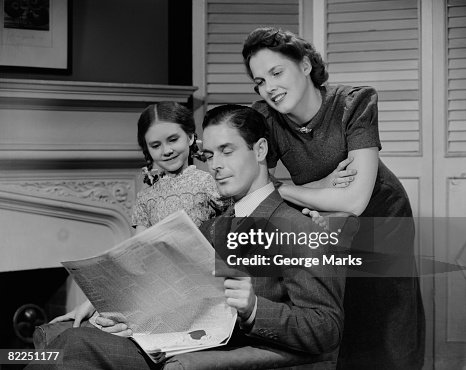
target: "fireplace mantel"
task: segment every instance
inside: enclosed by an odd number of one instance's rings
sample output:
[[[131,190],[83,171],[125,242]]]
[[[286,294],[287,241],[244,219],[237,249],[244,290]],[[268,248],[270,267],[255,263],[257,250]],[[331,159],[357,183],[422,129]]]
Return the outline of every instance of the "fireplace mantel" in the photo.
[[[54,168],[81,167],[131,167],[143,160],[136,140],[137,120],[143,108],[151,103],[163,101],[174,101],[186,104],[196,87],[190,86],[180,86],[110,83],[42,80],[0,79],[0,169]]]
[[[90,82],[70,81],[13,79],[0,79],[0,109],[55,109],[114,110],[138,110],[142,107],[151,103],[162,101],[173,101],[185,103],[197,88],[192,86],[180,86],[145,84]]]
[[[131,208],[142,185],[140,168],[145,161],[137,142],[137,122],[142,108],[154,102],[171,101],[186,103],[196,88],[191,86],[176,86],[42,80],[0,79],[0,234],[3,238],[0,242],[0,272],[39,268],[60,267],[60,261],[90,256],[107,249],[131,235]]]

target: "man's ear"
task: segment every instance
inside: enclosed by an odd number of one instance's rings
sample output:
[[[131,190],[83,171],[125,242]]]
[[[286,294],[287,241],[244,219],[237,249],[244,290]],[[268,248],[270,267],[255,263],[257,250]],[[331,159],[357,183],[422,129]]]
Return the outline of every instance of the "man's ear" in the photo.
[[[196,138],[194,134],[191,134],[189,137],[189,146],[191,146],[194,142],[195,138]]]
[[[256,153],[256,157],[259,162],[265,160],[268,152],[268,144],[266,139],[264,138],[260,138],[254,145],[254,149]]]
[[[305,75],[308,76],[312,70],[312,65],[308,56],[304,56],[300,64],[301,64],[301,67]]]

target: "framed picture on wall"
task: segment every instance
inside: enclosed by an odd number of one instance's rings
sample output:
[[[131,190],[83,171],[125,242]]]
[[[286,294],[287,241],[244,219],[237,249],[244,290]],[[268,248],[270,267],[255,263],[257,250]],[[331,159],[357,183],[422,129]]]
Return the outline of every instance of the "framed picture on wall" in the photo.
[[[0,66],[64,70],[69,70],[69,24],[69,7],[68,0],[0,0]]]

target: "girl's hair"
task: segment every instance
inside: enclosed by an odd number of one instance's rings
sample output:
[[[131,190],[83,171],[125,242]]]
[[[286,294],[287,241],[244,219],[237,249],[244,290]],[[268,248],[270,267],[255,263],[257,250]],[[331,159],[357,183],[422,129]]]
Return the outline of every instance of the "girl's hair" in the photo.
[[[190,152],[191,156],[196,156],[199,151],[196,142],[197,137],[195,133],[195,122],[191,111],[179,103],[167,101],[150,105],[144,109],[139,118],[138,123],[138,131],[137,136],[139,145],[141,148],[147,164],[148,170],[152,170],[153,160],[149,152],[145,136],[150,127],[160,121],[172,122],[179,124],[185,133],[189,136],[194,136],[194,141],[190,148]]]
[[[262,27],[254,30],[250,33],[244,43],[242,52],[244,63],[246,67],[248,75],[252,78],[254,77],[250,68],[250,58],[261,49],[267,48],[273,51],[278,52],[298,63],[302,61],[306,55],[309,59],[312,66],[312,70],[310,74],[312,82],[317,88],[328,80],[328,73],[324,62],[320,54],[315,50],[314,46],[310,43],[291,32],[271,27]]]

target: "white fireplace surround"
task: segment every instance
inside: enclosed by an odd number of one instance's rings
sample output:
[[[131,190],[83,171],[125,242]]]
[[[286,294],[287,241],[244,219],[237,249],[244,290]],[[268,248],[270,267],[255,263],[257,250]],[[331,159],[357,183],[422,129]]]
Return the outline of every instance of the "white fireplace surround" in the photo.
[[[196,88],[191,86],[174,86],[83,82],[43,81],[16,79],[0,79],[0,272],[62,266],[59,261],[81,258],[94,255],[131,236],[130,212],[141,183],[138,167],[142,161],[142,156],[136,140],[136,123],[141,110],[150,103],[167,100],[186,103]]]

